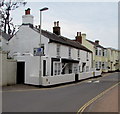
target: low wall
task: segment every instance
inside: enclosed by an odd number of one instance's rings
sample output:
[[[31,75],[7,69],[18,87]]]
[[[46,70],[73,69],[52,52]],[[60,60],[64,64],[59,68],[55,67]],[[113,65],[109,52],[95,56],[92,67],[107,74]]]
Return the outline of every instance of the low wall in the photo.
[[[93,76],[100,76],[101,75],[101,71],[95,71],[95,75]]]
[[[17,65],[16,61],[12,60],[8,60],[7,58],[7,54],[6,53],[2,53],[1,57],[0,55],[1,62],[0,60],[1,67],[1,71],[2,69],[1,74],[2,76],[1,77],[0,86],[4,86],[9,85],[16,84],[16,71]]]
[[[48,76],[42,77],[42,85],[45,86],[58,84],[63,83],[71,82],[75,81],[75,74],[67,74],[63,75],[59,75],[53,76]]]
[[[78,80],[81,80],[86,79],[92,77],[93,77],[93,72],[91,71],[92,72],[87,72],[79,73]]]

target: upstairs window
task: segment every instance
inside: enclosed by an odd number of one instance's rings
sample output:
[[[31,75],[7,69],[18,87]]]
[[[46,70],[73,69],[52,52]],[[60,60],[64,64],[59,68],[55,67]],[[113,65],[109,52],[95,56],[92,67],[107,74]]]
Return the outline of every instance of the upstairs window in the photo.
[[[103,56],[105,56],[105,50],[103,50]]]
[[[60,45],[58,43],[57,48],[57,56],[60,56]]]
[[[71,58],[71,47],[69,47],[68,54],[69,58]]]
[[[86,56],[86,60],[89,61],[89,58],[88,60],[89,56],[89,53],[87,51]]]
[[[80,58],[80,50],[78,50],[78,58]]]
[[[45,54],[44,51],[44,44],[42,44],[41,47],[43,51],[43,56]]]
[[[95,51],[95,55],[98,55],[98,49],[96,47]]]
[[[101,50],[99,50],[99,56],[101,56]]]

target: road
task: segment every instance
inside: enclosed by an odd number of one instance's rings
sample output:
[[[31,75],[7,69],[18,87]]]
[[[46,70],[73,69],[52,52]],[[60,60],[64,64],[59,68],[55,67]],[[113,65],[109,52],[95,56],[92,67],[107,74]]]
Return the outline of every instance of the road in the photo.
[[[91,82],[92,81],[85,81],[81,83],[72,84],[69,86],[62,86],[58,88],[40,89],[25,91],[9,91],[3,92],[3,112],[76,112],[87,102],[105,90],[109,88],[115,84],[118,83],[118,77],[120,74],[120,73],[110,73],[112,74],[107,74],[107,76],[100,78],[95,79]],[[96,80],[98,81],[95,81]]]

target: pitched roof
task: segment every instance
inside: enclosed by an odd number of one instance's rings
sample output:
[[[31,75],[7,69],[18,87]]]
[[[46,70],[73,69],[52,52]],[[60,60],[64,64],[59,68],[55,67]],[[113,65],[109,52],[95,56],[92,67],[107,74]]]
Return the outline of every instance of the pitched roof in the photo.
[[[44,36],[50,39],[50,42],[54,42],[69,46],[79,49],[90,52],[93,52],[91,51],[87,48],[79,43],[79,42],[71,40],[65,37],[58,35],[55,34],[48,31],[42,30],[41,32],[43,36]],[[31,28],[37,32],[39,32],[39,30],[33,27],[29,26]]]
[[[11,35],[8,34],[3,32],[4,31],[0,30],[0,35],[2,35],[2,37],[8,41],[9,39],[10,41]]]
[[[97,47],[103,48],[106,49],[106,48],[98,44],[97,44],[94,42],[87,39],[87,41],[96,46]]]

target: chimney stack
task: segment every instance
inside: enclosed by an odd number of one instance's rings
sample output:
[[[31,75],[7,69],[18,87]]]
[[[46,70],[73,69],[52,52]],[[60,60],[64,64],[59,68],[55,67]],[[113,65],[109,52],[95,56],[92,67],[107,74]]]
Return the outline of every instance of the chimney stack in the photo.
[[[22,16],[22,24],[28,24],[33,25],[33,21],[34,17],[30,14],[30,9],[29,7],[26,11],[25,9],[25,15]]]
[[[77,32],[77,36],[75,38],[77,39],[75,40],[82,44],[82,39],[81,32]]]
[[[99,40],[95,40],[95,44],[99,45]]]
[[[25,15],[30,15],[30,9],[29,7],[26,11],[25,9]]]
[[[60,35],[61,33],[60,32],[59,21],[55,22],[54,21],[53,33],[57,34],[55,35]]]

